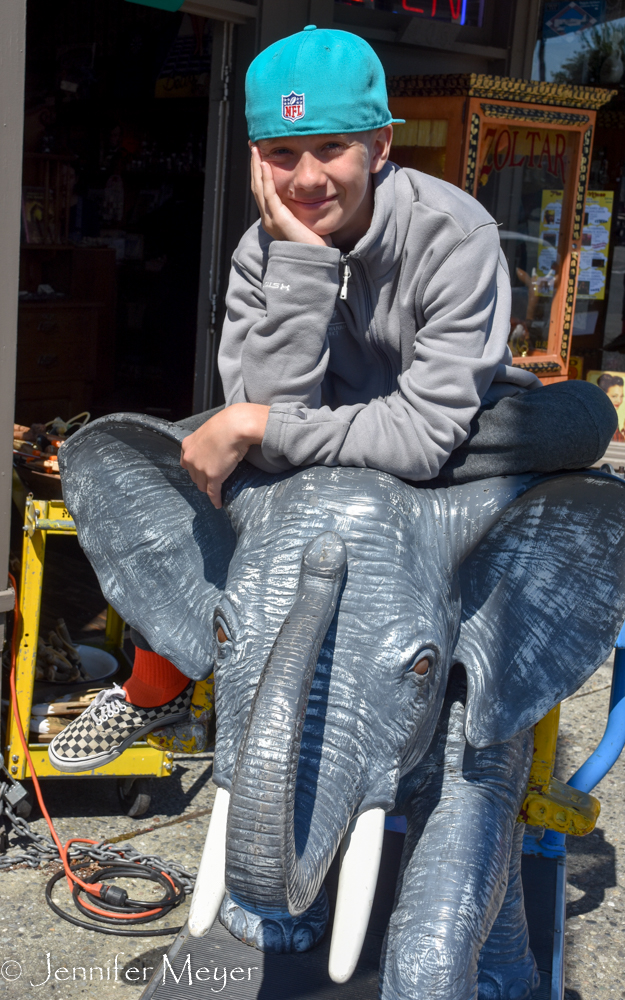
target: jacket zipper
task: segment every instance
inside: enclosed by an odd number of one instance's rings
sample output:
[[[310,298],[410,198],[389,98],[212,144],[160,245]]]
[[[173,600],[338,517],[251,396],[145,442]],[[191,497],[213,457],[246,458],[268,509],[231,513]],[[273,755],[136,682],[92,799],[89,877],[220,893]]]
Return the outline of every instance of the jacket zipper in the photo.
[[[391,365],[389,357],[377,338],[374,322],[372,301],[369,286],[364,268],[360,263],[358,259],[354,258],[354,266],[360,277],[364,295],[367,327],[370,332],[371,343],[374,349],[382,361],[387,374],[387,394],[390,395],[395,389]],[[344,283],[341,292],[341,298],[343,298],[343,288],[345,291],[345,299],[347,296],[347,282],[344,275]],[[347,276],[351,276],[351,270]],[[346,262],[346,270],[348,266]]]
[[[347,288],[349,279],[351,275],[351,270],[348,261],[348,257],[349,256],[342,254],[340,260],[344,267],[343,278],[343,282],[340,291],[340,300],[345,301],[347,298]]]

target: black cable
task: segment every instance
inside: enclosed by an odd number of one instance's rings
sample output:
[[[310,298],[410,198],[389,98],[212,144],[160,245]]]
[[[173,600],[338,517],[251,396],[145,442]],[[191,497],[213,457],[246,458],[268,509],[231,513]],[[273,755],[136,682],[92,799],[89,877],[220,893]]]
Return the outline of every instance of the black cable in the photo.
[[[61,908],[53,901],[52,894],[55,884],[65,877],[65,871],[61,870],[51,877],[46,886],[45,893],[46,901],[52,910],[63,919],[77,926],[108,935],[135,937],[165,936],[179,933],[182,927],[170,927],[154,930],[145,930],[123,929],[129,925],[144,924],[161,918],[185,900],[185,890],[181,883],[173,876],[167,876],[149,867],[131,862],[121,862],[114,865],[107,865],[82,880],[87,883],[101,882],[106,879],[124,877],[142,878],[160,883],[165,890],[165,895],[159,900],[147,902],[127,899],[124,906],[119,907],[96,897],[91,897],[99,908],[109,910],[111,914],[118,913],[127,914],[135,909],[139,912],[147,910],[158,909],[158,913],[147,916],[138,916],[123,920],[113,916],[109,918],[93,913],[84,906],[80,898],[81,886],[74,884],[72,892],[74,903],[79,912],[89,915],[90,921],[81,920]],[[89,859],[70,866],[72,871],[89,866],[93,862]],[[98,925],[99,923],[114,925],[114,929]]]
[[[126,900],[123,905],[117,906],[105,899],[100,898],[96,900],[98,906],[111,912],[127,915],[131,911],[136,910],[138,914],[150,910],[159,910],[151,915],[133,917],[124,919],[126,924],[151,922],[165,916],[185,898],[184,890],[180,884],[172,885],[170,878],[155,870],[143,865],[141,873],[137,872],[138,864],[121,861],[119,864],[105,866],[82,880],[87,884],[122,877],[140,877],[160,883],[165,890],[165,896],[159,900],[149,901]],[[82,890],[79,884],[75,884],[72,893],[75,905],[86,916],[91,916],[91,911],[85,907],[80,897]],[[113,916],[109,918],[99,915],[93,915],[92,919],[96,919],[102,922],[120,926],[119,919]]]

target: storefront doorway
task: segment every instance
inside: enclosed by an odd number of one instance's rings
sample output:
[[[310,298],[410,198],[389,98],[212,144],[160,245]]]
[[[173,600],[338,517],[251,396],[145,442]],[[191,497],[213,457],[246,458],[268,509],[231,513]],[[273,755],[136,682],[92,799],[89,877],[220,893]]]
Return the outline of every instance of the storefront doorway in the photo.
[[[211,23],[207,18],[163,11],[118,0],[29,0],[27,21],[26,84],[16,420],[23,424],[68,418],[85,409],[94,417],[118,410],[138,410],[176,420],[191,412],[195,347],[212,38]]]
[[[389,76],[405,73],[474,72],[526,75],[535,33],[532,20],[539,0],[498,5],[494,0],[446,0],[438,5],[370,0],[188,0],[175,12],[176,0],[87,0],[29,0],[28,19],[19,342],[16,420],[25,425],[88,410],[93,417],[127,408],[175,419],[222,401],[216,361],[230,253],[256,214],[249,190],[244,104],[244,71],[258,49],[310,22],[359,33],[374,45]]]

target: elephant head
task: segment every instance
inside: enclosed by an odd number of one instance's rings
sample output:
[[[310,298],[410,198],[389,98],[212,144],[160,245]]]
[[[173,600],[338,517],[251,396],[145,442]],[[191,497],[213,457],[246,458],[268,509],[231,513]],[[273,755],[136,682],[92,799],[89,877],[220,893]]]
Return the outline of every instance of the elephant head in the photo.
[[[393,809],[399,779],[421,760],[433,737],[452,664],[463,663],[467,677],[466,738],[477,748],[505,742],[538,721],[551,707],[578,688],[607,656],[624,618],[625,491],[620,480],[600,473],[510,477],[445,489],[419,488],[373,470],[315,467],[273,477],[242,463],[224,487],[224,509],[216,511],[179,465],[180,428],[159,420],[123,414],[95,422],[69,439],[60,452],[66,502],[107,599],[156,651],[198,680],[215,669],[217,732],[213,775],[219,790],[190,919],[191,932],[204,933],[212,924],[226,888],[234,904],[259,915],[303,914],[319,903],[324,877],[346,834],[350,842],[340,882],[335,928],[351,927],[352,942],[342,939],[343,969],[334,978],[345,979],[357,959],[368,916],[352,883],[374,887],[385,813]]]

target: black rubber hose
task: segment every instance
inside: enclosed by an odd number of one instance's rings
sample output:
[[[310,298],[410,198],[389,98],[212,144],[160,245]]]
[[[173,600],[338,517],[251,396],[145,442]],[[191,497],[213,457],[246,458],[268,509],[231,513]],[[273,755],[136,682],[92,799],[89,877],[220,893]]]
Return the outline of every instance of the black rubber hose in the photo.
[[[142,878],[162,884],[166,894],[158,901],[142,901],[129,899],[124,907],[117,907],[93,896],[99,908],[111,911],[111,918],[94,914],[83,905],[80,898],[81,886],[74,885],[72,895],[76,909],[90,917],[89,921],[81,920],[57,905],[52,898],[54,886],[66,875],[64,870],[59,871],[48,881],[45,891],[46,901],[55,914],[74,925],[104,934],[119,936],[138,937],[164,936],[179,933],[183,926],[148,930],[123,929],[130,924],[134,927],[138,924],[150,923],[164,916],[183,902],[185,898],[184,886],[173,876],[167,876],[147,866],[129,862],[121,862],[117,864],[104,866],[82,880],[87,883],[99,882],[111,878],[127,877]],[[158,913],[142,917],[138,915],[124,920],[115,917],[114,913],[127,914],[159,908]],[[72,871],[92,865],[91,859],[71,866]]]

